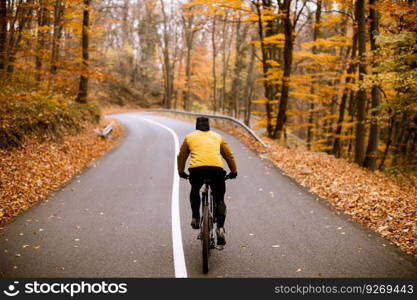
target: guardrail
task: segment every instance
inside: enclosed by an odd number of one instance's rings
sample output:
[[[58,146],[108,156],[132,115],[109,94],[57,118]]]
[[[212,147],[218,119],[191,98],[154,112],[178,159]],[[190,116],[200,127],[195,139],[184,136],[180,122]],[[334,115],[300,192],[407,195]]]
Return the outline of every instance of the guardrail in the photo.
[[[264,147],[269,148],[269,144],[268,146],[263,140],[258,137],[254,131],[245,124],[239,120],[235,118],[229,116],[200,113],[181,111],[177,110],[165,109],[148,109],[145,111],[152,112],[165,112],[170,113],[187,115],[194,116],[198,117],[199,116],[210,118],[230,121],[238,125],[242,128],[251,136]]]
[[[101,129],[96,129],[96,133],[100,135],[100,136],[104,138],[108,138],[112,136],[109,135],[110,133],[113,129],[113,125],[111,122],[110,124],[105,127],[106,128],[99,130]]]

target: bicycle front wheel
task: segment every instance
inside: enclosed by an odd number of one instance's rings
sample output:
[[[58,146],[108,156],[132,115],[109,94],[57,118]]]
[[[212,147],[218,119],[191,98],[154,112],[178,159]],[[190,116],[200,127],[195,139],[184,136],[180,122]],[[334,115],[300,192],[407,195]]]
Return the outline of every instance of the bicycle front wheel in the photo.
[[[208,205],[203,205],[203,209],[202,240],[202,249],[203,269],[203,273],[208,273],[208,263],[210,242],[209,221],[209,209]]]

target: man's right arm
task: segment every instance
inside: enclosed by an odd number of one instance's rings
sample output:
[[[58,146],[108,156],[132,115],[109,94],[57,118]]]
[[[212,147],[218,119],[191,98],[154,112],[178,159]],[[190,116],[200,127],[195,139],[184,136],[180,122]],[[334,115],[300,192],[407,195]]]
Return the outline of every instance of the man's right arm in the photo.
[[[235,160],[231,150],[229,146],[225,141],[226,140],[222,139],[221,146],[221,154],[225,159],[228,165],[231,172],[232,173],[237,173],[237,168]]]
[[[186,161],[188,157],[190,152],[189,149],[188,144],[185,138],[180,149],[179,153],[177,157],[177,162],[178,172],[180,173],[184,173]]]

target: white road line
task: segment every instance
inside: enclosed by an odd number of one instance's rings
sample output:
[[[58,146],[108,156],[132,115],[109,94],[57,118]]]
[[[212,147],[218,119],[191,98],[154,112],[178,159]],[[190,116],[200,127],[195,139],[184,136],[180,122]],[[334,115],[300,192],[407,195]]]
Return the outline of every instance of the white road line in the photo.
[[[187,273],[184,254],[183,247],[180,218],[179,203],[179,179],[177,166],[177,162],[176,158],[179,151],[179,140],[177,134],[170,128],[158,122],[149,119],[143,118],[139,119],[146,121],[163,128],[170,132],[174,139],[175,146],[174,167],[172,194],[171,212],[172,220],[172,232],[173,252],[175,275],[178,278],[187,278]]]

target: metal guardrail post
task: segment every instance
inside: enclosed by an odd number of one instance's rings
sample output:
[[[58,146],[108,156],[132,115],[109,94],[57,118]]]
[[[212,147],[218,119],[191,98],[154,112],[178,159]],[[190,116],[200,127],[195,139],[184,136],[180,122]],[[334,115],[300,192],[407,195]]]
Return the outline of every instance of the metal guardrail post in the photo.
[[[148,109],[145,111],[150,112],[165,112],[177,114],[182,114],[186,115],[197,116],[195,117],[201,116],[214,119],[227,120],[232,122],[238,125],[242,128],[251,136],[264,147],[269,148],[269,145],[268,145],[258,137],[254,131],[245,124],[239,120],[235,118],[228,116],[223,115],[219,115],[200,113],[181,111],[177,110],[165,109]]]
[[[109,137],[110,137],[109,135],[110,133],[113,129],[113,125],[112,123],[108,125],[103,129],[102,130],[96,129],[96,133],[100,135],[100,136],[104,138]]]

